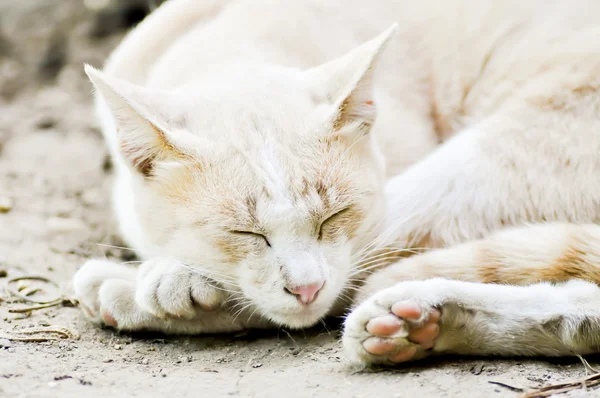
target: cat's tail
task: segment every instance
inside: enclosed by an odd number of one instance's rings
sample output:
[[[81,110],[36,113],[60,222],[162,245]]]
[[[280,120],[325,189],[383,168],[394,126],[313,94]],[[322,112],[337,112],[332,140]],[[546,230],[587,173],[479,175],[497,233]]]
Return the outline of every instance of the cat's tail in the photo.
[[[390,286],[401,281],[427,279],[437,277],[473,282],[525,285],[540,282],[562,282],[574,279],[583,279],[600,285],[600,225],[584,224],[549,223],[547,224],[531,225],[503,230],[483,239],[464,243],[450,248],[433,250],[405,259],[374,272],[368,279],[365,292],[360,295],[370,295],[371,291]]]
[[[210,21],[232,1],[230,0],[169,0],[161,5],[147,17],[125,37],[108,59],[103,70],[115,77],[121,78],[136,84],[143,84],[155,60],[160,57],[177,38],[199,25]]]

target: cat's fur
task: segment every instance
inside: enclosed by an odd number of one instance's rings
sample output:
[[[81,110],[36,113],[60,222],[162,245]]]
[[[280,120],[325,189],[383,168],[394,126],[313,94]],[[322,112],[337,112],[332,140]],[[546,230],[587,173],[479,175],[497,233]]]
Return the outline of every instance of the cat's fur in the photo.
[[[555,285],[535,284],[583,279],[600,282],[600,218],[600,100],[598,89],[600,70],[600,29],[595,18],[600,6],[595,0],[569,1],[461,0],[392,1],[170,0],[139,25],[112,54],[103,72],[86,68],[98,91],[98,110],[117,168],[115,204],[124,237],[146,261],[138,270],[100,260],[88,261],[74,277],[75,290],[88,314],[120,329],[150,329],[179,333],[207,333],[283,324],[294,327],[310,326],[326,314],[339,314],[358,285],[358,307],[347,317],[344,344],[353,359],[365,362],[388,362],[386,357],[366,351],[363,342],[372,337],[365,328],[370,319],[389,313],[392,303],[407,300],[426,312],[432,307],[441,308],[440,335],[429,351],[408,340],[410,329],[422,326],[424,319],[404,322],[403,330],[392,337],[398,350],[417,345],[419,358],[432,353],[560,355],[598,351],[600,326],[600,288],[579,280]],[[324,283],[314,303],[302,306],[285,288]],[[400,248],[441,248],[388,265]],[[257,232],[268,238],[237,233],[231,231]],[[554,222],[531,227],[524,224]]]

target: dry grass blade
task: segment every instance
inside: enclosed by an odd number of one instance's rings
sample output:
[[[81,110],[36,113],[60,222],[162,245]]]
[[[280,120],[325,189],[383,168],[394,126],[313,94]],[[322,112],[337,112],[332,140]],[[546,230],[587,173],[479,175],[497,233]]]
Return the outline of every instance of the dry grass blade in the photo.
[[[12,287],[18,282],[27,281],[37,281],[49,284],[58,290],[59,288],[58,284],[46,277],[33,275],[35,276],[26,276],[14,278],[7,281],[6,286],[8,293],[24,302],[29,302],[35,304],[31,306],[19,308],[11,308],[7,311],[10,313],[27,313],[33,311],[52,307],[62,305],[67,305],[74,306],[77,304],[76,300],[67,298],[60,296],[50,300],[37,300],[29,296],[41,290],[40,288],[28,286],[21,289]]]
[[[488,381],[488,383],[500,386],[501,387],[503,387],[515,392],[522,392],[524,391],[523,388],[513,386],[505,383],[494,381]]]
[[[74,300],[68,299],[58,299],[54,301],[44,304],[19,308],[12,308],[7,311],[10,313],[26,313],[37,310],[49,308],[60,305],[67,305],[74,306],[75,304]]]
[[[8,280],[6,286],[8,292],[12,295],[19,298],[24,301],[33,303],[38,304],[49,304],[61,299],[61,296],[54,299],[42,301],[27,297],[33,293],[28,291],[29,287],[19,290],[20,289],[15,289],[11,286],[18,282],[25,281],[38,281],[46,283],[51,285],[58,290],[59,287],[57,283],[45,277],[41,276],[22,276],[24,277],[19,277]]]
[[[14,341],[31,342],[40,342],[64,339],[79,339],[79,334],[65,327],[50,327],[46,328],[32,328],[19,330],[12,332],[0,332],[0,338],[3,338]]]

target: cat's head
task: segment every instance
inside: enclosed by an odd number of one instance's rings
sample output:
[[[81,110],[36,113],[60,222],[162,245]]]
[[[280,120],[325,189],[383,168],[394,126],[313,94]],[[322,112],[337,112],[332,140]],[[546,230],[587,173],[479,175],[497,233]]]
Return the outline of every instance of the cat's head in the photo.
[[[151,255],[175,258],[218,282],[226,289],[241,292],[233,295],[233,302],[239,299],[239,308],[247,304],[257,307],[260,314],[276,322],[293,327],[304,327],[315,323],[326,314],[352,279],[357,250],[371,240],[381,220],[383,206],[384,162],[370,133],[375,116],[372,82],[377,59],[396,26],[340,58],[315,68],[304,70],[261,64],[216,67],[183,87],[167,92],[137,87],[87,67],[86,71],[95,85],[101,102],[110,112],[115,123],[118,160],[130,173],[135,215]]]

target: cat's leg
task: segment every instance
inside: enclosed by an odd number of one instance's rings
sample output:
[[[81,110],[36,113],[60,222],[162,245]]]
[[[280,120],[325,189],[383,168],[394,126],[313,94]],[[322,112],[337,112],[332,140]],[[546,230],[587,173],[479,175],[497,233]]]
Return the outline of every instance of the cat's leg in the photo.
[[[507,229],[496,233],[485,239],[469,242],[446,249],[434,250],[398,262],[375,272],[366,280],[357,297],[357,302],[364,302],[348,317],[346,338],[350,352],[366,361],[385,361],[387,356],[369,356],[369,349],[384,353],[391,352],[397,354],[396,360],[421,357],[430,353],[447,352],[470,354],[529,355],[563,355],[596,351],[600,343],[600,292],[597,286],[600,282],[600,226],[553,223]],[[572,282],[558,286],[544,285],[537,282],[565,282],[571,279],[586,279],[596,283]],[[472,283],[467,282],[487,282],[529,286],[515,287],[503,285]],[[385,339],[385,335],[395,335],[396,340]],[[422,282],[403,281],[429,279]]]
[[[74,277],[73,282],[75,293],[86,314],[95,321],[118,329],[127,331],[148,330],[170,333],[195,334],[238,331],[250,327],[262,327],[267,324],[258,317],[249,320],[243,316],[235,317],[230,308],[216,308],[225,300],[224,292],[200,276],[165,260],[156,260],[144,263],[140,270],[103,260],[91,260],[84,264]]]
[[[423,358],[432,354],[491,355],[510,356],[563,356],[598,352],[600,348],[600,288],[594,284],[582,281],[571,281],[560,285],[542,284],[527,286],[496,285],[436,279],[421,281],[401,282],[376,294],[365,301],[350,314],[346,321],[343,339],[345,350],[353,361],[368,364],[374,363],[391,364]]]
[[[402,281],[441,278],[471,282],[496,283],[518,285],[526,285],[542,282],[563,282],[573,279],[587,280],[600,285],[600,225],[589,224],[546,223],[502,229],[483,239],[474,240],[443,249],[434,249],[402,260],[375,271],[367,269],[363,272],[368,275],[355,300],[361,302],[377,292]],[[372,262],[377,266],[381,263],[376,257]]]

